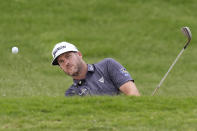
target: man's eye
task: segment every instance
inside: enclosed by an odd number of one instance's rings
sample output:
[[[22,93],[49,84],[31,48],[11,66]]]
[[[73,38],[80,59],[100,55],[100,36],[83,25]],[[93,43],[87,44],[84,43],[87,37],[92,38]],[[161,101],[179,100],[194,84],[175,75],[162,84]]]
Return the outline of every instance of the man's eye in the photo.
[[[62,60],[57,61],[60,63],[61,63],[65,62]]]
[[[70,58],[70,55],[66,55],[65,58],[68,58],[66,59]]]

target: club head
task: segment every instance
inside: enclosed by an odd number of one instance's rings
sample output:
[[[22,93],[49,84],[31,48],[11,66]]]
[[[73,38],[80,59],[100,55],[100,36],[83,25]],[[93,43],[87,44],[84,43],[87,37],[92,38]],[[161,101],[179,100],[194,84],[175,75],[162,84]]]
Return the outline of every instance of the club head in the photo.
[[[190,31],[189,27],[182,27],[181,30],[183,33],[188,39],[188,40],[185,46],[184,47],[185,50],[186,48],[190,42],[192,37],[191,31]]]
[[[190,27],[182,27],[182,29],[181,30],[186,37],[191,40],[192,36],[191,32],[189,28]]]

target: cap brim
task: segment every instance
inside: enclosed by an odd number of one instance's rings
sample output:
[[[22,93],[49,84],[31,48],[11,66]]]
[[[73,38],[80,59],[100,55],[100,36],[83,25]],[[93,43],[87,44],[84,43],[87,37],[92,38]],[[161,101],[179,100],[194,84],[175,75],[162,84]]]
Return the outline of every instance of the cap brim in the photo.
[[[51,64],[55,66],[55,65],[59,65],[57,61],[57,58],[55,58],[52,62]]]

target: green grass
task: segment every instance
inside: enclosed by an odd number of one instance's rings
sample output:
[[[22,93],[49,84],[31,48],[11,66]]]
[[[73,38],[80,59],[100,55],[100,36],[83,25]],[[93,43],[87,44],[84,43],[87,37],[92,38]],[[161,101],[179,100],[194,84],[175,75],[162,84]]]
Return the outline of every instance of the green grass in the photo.
[[[197,58],[196,60],[197,49],[196,28],[197,14],[196,9],[197,1],[193,0],[148,0],[101,0],[97,1],[93,0],[28,0],[8,0],[1,1],[0,8],[0,108],[0,130],[65,130],[66,127],[70,130],[180,130],[196,130],[195,108],[197,95],[196,84],[197,86]],[[143,98],[126,97],[123,95],[116,97],[106,97],[64,98],[64,92],[72,83],[72,79],[65,75],[58,67],[54,67],[50,65],[52,59],[51,52],[54,45],[62,41],[67,41],[76,45],[82,53],[84,58],[87,63],[95,63],[107,57],[112,57],[121,63],[131,74]],[[180,28],[184,26],[189,26],[193,35],[191,44],[183,54],[159,90],[156,98],[150,96],[186,42],[186,38],[181,34]],[[16,56],[11,53],[11,49],[14,45],[19,47],[19,52]]]
[[[197,123],[196,115],[197,111],[196,108],[197,102],[196,98],[184,98],[146,97],[137,98],[135,97],[126,97],[120,96],[118,97],[91,97],[81,98],[77,97],[64,99],[63,97],[40,97],[16,98],[17,99],[9,98],[2,98],[0,101],[1,110],[0,108],[1,121],[0,119],[1,126],[0,129],[3,130],[37,130],[70,130],[99,131],[107,130],[110,131],[117,131],[122,130],[126,131],[135,130],[145,130],[149,131],[166,130],[197,130],[196,121]]]
[[[1,44],[1,58],[0,65],[1,73],[0,83],[1,90],[0,95],[13,96],[38,96],[42,95],[53,96],[62,96],[62,92],[72,83],[72,80],[64,75],[57,67],[49,66],[52,58],[51,53],[54,44],[61,41],[68,41],[75,44],[83,54],[87,63],[95,63],[107,57],[111,57],[116,59],[127,68],[136,82],[136,84],[143,95],[150,95],[161,79],[185,43],[186,39],[180,32],[181,26],[188,26],[191,28],[193,35],[192,43],[184,53],[162,86],[160,95],[172,95],[183,96],[194,95],[197,93],[195,88],[197,75],[196,70],[197,63],[195,58],[196,52],[196,40],[195,36],[196,32],[196,20],[195,1],[190,0],[189,2],[179,1],[170,2],[166,1],[118,1],[107,0],[98,2],[89,0],[83,1],[78,0],[74,1],[69,0],[65,1],[61,0],[55,1],[47,0],[41,2],[37,0],[33,1],[23,0],[9,0],[0,4],[0,22],[1,34],[0,38]],[[20,51],[18,55],[13,55],[10,51],[12,46],[18,46]],[[189,90],[189,94],[185,93]]]

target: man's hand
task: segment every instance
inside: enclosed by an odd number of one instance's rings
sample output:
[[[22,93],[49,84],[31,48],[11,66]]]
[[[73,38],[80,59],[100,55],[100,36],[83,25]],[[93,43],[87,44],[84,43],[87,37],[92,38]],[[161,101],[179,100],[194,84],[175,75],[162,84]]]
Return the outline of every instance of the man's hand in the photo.
[[[120,91],[129,96],[140,96],[138,89],[137,90],[135,83],[133,81],[129,81],[124,84],[119,88],[120,90]]]

